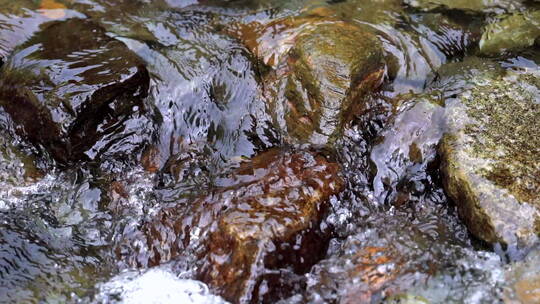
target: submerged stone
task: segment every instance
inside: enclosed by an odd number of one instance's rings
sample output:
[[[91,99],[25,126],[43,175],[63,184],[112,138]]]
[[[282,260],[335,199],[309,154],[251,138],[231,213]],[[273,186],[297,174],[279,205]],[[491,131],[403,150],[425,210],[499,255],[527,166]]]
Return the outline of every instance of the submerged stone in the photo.
[[[303,142],[307,142],[315,144],[325,144],[332,141],[342,131],[344,127],[362,107],[364,98],[381,84],[386,70],[380,44],[376,36],[367,31],[345,23],[320,24],[313,29],[300,34],[289,55],[288,66],[290,73],[283,84],[278,85],[281,90],[285,86],[283,105],[285,109],[285,121],[287,133]]]
[[[460,215],[474,235],[487,242],[493,243],[500,242],[514,248],[525,248],[533,244],[540,230],[540,142],[537,135],[540,124],[540,84],[538,80],[538,70],[528,72],[514,72],[509,70],[502,74],[489,66],[486,70],[477,70],[473,67],[466,68],[474,73],[459,85],[463,87],[454,99],[448,99],[446,107],[446,125],[447,131],[440,146],[445,190],[456,203]]]
[[[353,118],[354,114],[361,111],[364,98],[379,87],[386,73],[386,66],[382,46],[376,35],[370,29],[330,18],[315,16],[282,19],[265,25],[253,25],[243,32],[242,39],[248,47],[262,62],[273,69],[263,77],[264,89],[264,97],[268,102],[275,120],[289,141],[296,143],[305,143],[325,145],[333,141],[341,132],[345,124]]]
[[[372,147],[370,157],[376,173],[373,178],[374,195],[382,202],[398,204],[408,197],[408,192],[415,192],[420,193],[427,185],[427,176],[421,179],[417,176],[411,175],[411,171],[426,172],[436,162],[437,146],[443,134],[443,118],[444,108],[439,104],[440,96],[426,94],[414,95],[402,96],[398,102],[402,103],[397,109],[398,113],[394,117],[391,125],[381,132],[379,142]]]
[[[15,1],[7,0],[0,0],[0,65],[18,45],[23,43],[39,30],[40,25],[49,21],[84,16],[74,11],[62,9],[55,9],[50,7],[40,6],[40,1],[26,0]],[[46,4],[50,4],[52,0],[48,0]]]
[[[142,100],[147,94],[149,83],[149,75],[142,61],[122,43],[108,36],[102,28],[89,21],[78,19],[71,19],[67,21],[49,23],[38,33],[16,50],[2,67],[0,86],[0,102],[15,123],[17,132],[36,144],[45,147],[53,157],[62,162],[87,158],[93,158],[115,142],[102,142],[96,147],[92,146],[109,135],[123,131],[123,124],[131,116],[139,116],[144,110]]]
[[[482,36],[479,47],[480,47],[480,52],[486,54],[497,54],[504,51],[511,50],[522,49],[528,47],[533,46],[540,37],[540,10],[535,11],[528,11],[511,15],[487,26]]]
[[[505,303],[516,303],[531,304],[540,302],[540,250],[537,248],[529,253],[525,260],[518,262],[507,267],[505,275],[508,285],[505,289]]]
[[[11,139],[3,133],[0,142],[0,188],[5,189],[15,186],[20,186],[41,179],[44,174],[37,166],[36,159],[9,141]]]
[[[145,267],[164,263],[192,250],[197,257],[198,271],[197,277],[226,299],[233,302],[272,301],[274,293],[286,294],[291,287],[275,285],[288,272],[303,274],[323,256],[327,246],[328,236],[320,224],[327,208],[329,198],[342,190],[344,184],[341,178],[339,165],[328,161],[323,156],[310,152],[285,152],[277,150],[271,150],[255,157],[242,165],[228,176],[219,181],[222,187],[186,206],[164,208],[151,220],[143,224],[135,235],[135,240],[123,240],[116,250],[118,256],[130,265]],[[291,269],[281,273],[279,269]]]

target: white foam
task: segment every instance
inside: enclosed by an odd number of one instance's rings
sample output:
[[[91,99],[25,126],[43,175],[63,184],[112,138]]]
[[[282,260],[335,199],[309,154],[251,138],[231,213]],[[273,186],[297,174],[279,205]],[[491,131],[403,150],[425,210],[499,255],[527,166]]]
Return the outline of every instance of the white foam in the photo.
[[[155,268],[141,274],[137,272],[125,272],[115,277],[100,287],[100,293],[98,297],[98,302],[103,303],[148,304],[164,304],[171,303],[194,304],[228,304],[223,299],[210,293],[207,286],[201,282],[193,280],[180,279],[172,273],[166,270]]]

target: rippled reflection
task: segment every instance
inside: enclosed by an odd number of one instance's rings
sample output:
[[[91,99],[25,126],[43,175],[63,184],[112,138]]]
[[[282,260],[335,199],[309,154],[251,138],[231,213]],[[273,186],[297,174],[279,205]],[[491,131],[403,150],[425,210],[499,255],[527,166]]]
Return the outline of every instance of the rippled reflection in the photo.
[[[503,69],[539,71],[538,44],[519,54],[507,53],[489,60],[477,53],[483,25],[499,14],[539,7],[526,1],[427,1],[219,0],[0,0],[0,253],[0,302],[37,303],[115,303],[122,298],[128,303],[138,303],[164,284],[175,291],[161,296],[180,297],[187,301],[225,303],[211,292],[236,302],[329,303],[380,302],[409,293],[437,303],[481,303],[486,299],[502,299],[505,282],[506,252],[500,247],[496,251],[470,236],[443,190],[437,146],[444,133],[445,102],[461,92],[467,80],[453,76],[463,58],[498,73]],[[312,118],[289,113],[296,111],[280,93],[269,97],[268,92],[279,88],[296,58],[289,53],[300,35],[321,25],[348,25],[370,33],[365,42],[380,42],[379,64],[372,90],[357,101],[363,103],[354,111],[328,111],[327,125],[339,124],[336,140],[325,146],[291,140],[285,124],[304,123]],[[307,85],[296,92],[311,101],[317,100],[316,91]]]

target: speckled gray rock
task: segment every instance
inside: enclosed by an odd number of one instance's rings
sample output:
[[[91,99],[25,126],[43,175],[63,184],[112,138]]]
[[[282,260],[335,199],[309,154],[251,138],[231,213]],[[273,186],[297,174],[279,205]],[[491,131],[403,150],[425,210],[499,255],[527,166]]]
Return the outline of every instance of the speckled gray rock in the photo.
[[[540,125],[540,90],[539,71],[520,72],[510,71],[495,74],[492,67],[471,77],[462,79],[461,85],[465,87],[456,97],[447,100],[446,121],[447,132],[440,145],[445,190],[456,203],[460,215],[472,233],[482,240],[492,243],[500,242],[509,246],[521,248],[530,246],[537,238],[540,228],[540,139],[537,135]]]
[[[518,49],[532,46],[540,37],[540,10],[535,11],[529,11],[521,13],[516,13],[491,24],[486,27],[481,39],[479,47],[481,52],[485,54],[496,54],[502,51]]]

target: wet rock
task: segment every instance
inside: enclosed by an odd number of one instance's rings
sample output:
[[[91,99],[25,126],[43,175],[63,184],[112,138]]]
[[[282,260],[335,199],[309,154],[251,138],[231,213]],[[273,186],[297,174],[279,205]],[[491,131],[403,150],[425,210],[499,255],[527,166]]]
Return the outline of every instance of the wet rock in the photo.
[[[280,19],[265,25],[251,24],[243,38],[244,42],[262,62],[275,69],[264,77],[264,96],[267,101],[276,121],[289,141],[297,143],[307,143],[323,145],[333,141],[340,133],[344,126],[357,113],[361,111],[364,99],[370,93],[376,90],[382,82],[386,72],[386,68],[383,51],[380,42],[375,34],[367,28],[319,16]]]
[[[145,267],[160,264],[194,251],[199,269],[197,277],[226,299],[233,302],[272,301],[272,293],[286,293],[291,286],[280,285],[280,276],[305,273],[325,253],[328,237],[320,223],[328,207],[327,202],[331,196],[340,192],[344,185],[339,173],[340,166],[313,152],[285,152],[277,150],[271,150],[255,157],[218,182],[222,186],[206,196],[197,199],[188,205],[165,208],[133,234],[135,239],[123,240],[116,250],[118,256],[128,264]]]
[[[444,109],[441,105],[440,97],[435,94],[416,94],[400,97],[396,102],[401,103],[398,107],[396,115],[392,119],[387,128],[381,132],[380,142],[374,145],[371,151],[370,159],[374,167],[373,187],[375,196],[380,202],[400,204],[409,199],[409,194],[422,193],[430,184],[430,176],[424,172],[432,171],[437,159],[437,146],[444,133],[443,122]]]
[[[403,7],[400,0],[378,0],[372,1],[350,0],[348,1],[336,2],[331,5],[331,9],[335,12],[333,15],[340,19],[349,20],[359,20],[377,25],[386,24],[393,25],[399,21],[400,16],[403,12]]]
[[[367,303],[371,302],[373,294],[381,289],[386,284],[390,281],[394,280],[400,272],[400,265],[404,262],[399,260],[399,255],[390,251],[388,248],[376,247],[367,247],[355,254],[352,260],[355,265],[349,272],[350,281],[361,281],[363,284],[350,284],[346,289],[345,293],[340,302],[346,304],[363,303]]]
[[[107,30],[123,37],[131,37],[145,41],[158,41],[149,28],[146,23],[150,22],[149,18],[160,18],[160,11],[168,7],[165,1],[159,0],[150,2],[142,0],[118,0],[114,1],[100,0],[55,0],[63,3],[66,7],[82,13],[94,22]]]
[[[540,120],[540,109],[538,69],[533,67],[521,72],[497,69],[487,64],[483,69],[458,63],[470,74],[457,83],[462,88],[454,92],[456,98],[447,98],[446,113],[446,122],[447,132],[440,146],[443,162],[441,167],[444,174],[444,185],[447,192],[457,205],[459,213],[472,233],[482,240],[492,243],[500,242],[514,248],[526,248],[535,241],[540,230],[540,149],[540,143],[536,135]]]
[[[122,43],[109,37],[102,28],[89,21],[78,19],[73,19],[63,22],[46,23],[45,28],[17,49],[1,69],[0,99],[3,107],[17,125],[17,132],[36,144],[44,146],[54,158],[62,162],[95,157],[122,139],[114,138],[113,134],[125,132],[124,138],[128,137],[132,148],[142,138],[141,133],[145,132],[144,118],[131,121],[131,125],[137,125],[136,130],[129,130],[126,122],[131,118],[143,117],[144,109],[142,100],[147,94],[149,83],[149,75],[142,61]],[[128,131],[132,131],[131,137]]]
[[[487,13],[500,13],[522,9],[524,5],[522,0],[517,1],[513,0],[491,0],[487,1],[481,0],[404,0],[404,3],[413,7],[428,11],[432,10],[443,9],[460,10],[468,12]]]
[[[540,36],[540,11],[528,11],[511,15],[491,24],[486,27],[480,42],[480,52],[484,54],[496,54],[510,50],[522,49],[534,45],[536,40],[538,40]]]
[[[40,6],[40,1],[24,0],[18,1],[0,0],[0,31],[0,62],[6,58],[14,49],[18,45],[24,42],[39,30],[39,26],[43,23],[61,19],[76,17],[81,17],[83,16],[71,10],[62,10],[62,15],[58,15],[59,11],[56,9],[50,9]],[[45,2],[51,2],[49,0]]]
[[[18,147],[7,140],[9,137],[4,134],[0,140],[0,188],[8,188],[14,186],[20,186],[26,183],[38,180],[42,178],[44,174],[41,169],[38,168],[36,160],[34,156]]]
[[[287,133],[303,142],[307,142],[315,144],[325,144],[335,139],[344,127],[362,107],[362,100],[380,85],[385,73],[385,68],[381,50],[376,37],[368,32],[346,24],[334,24],[330,25],[319,25],[309,33],[301,33],[291,51],[288,66],[291,72],[286,81],[277,87],[285,89],[284,93],[285,121]]]
[[[505,275],[508,285],[505,289],[505,303],[510,304],[518,303],[527,304],[540,303],[540,250],[536,249],[527,256],[525,260],[509,266]]]

